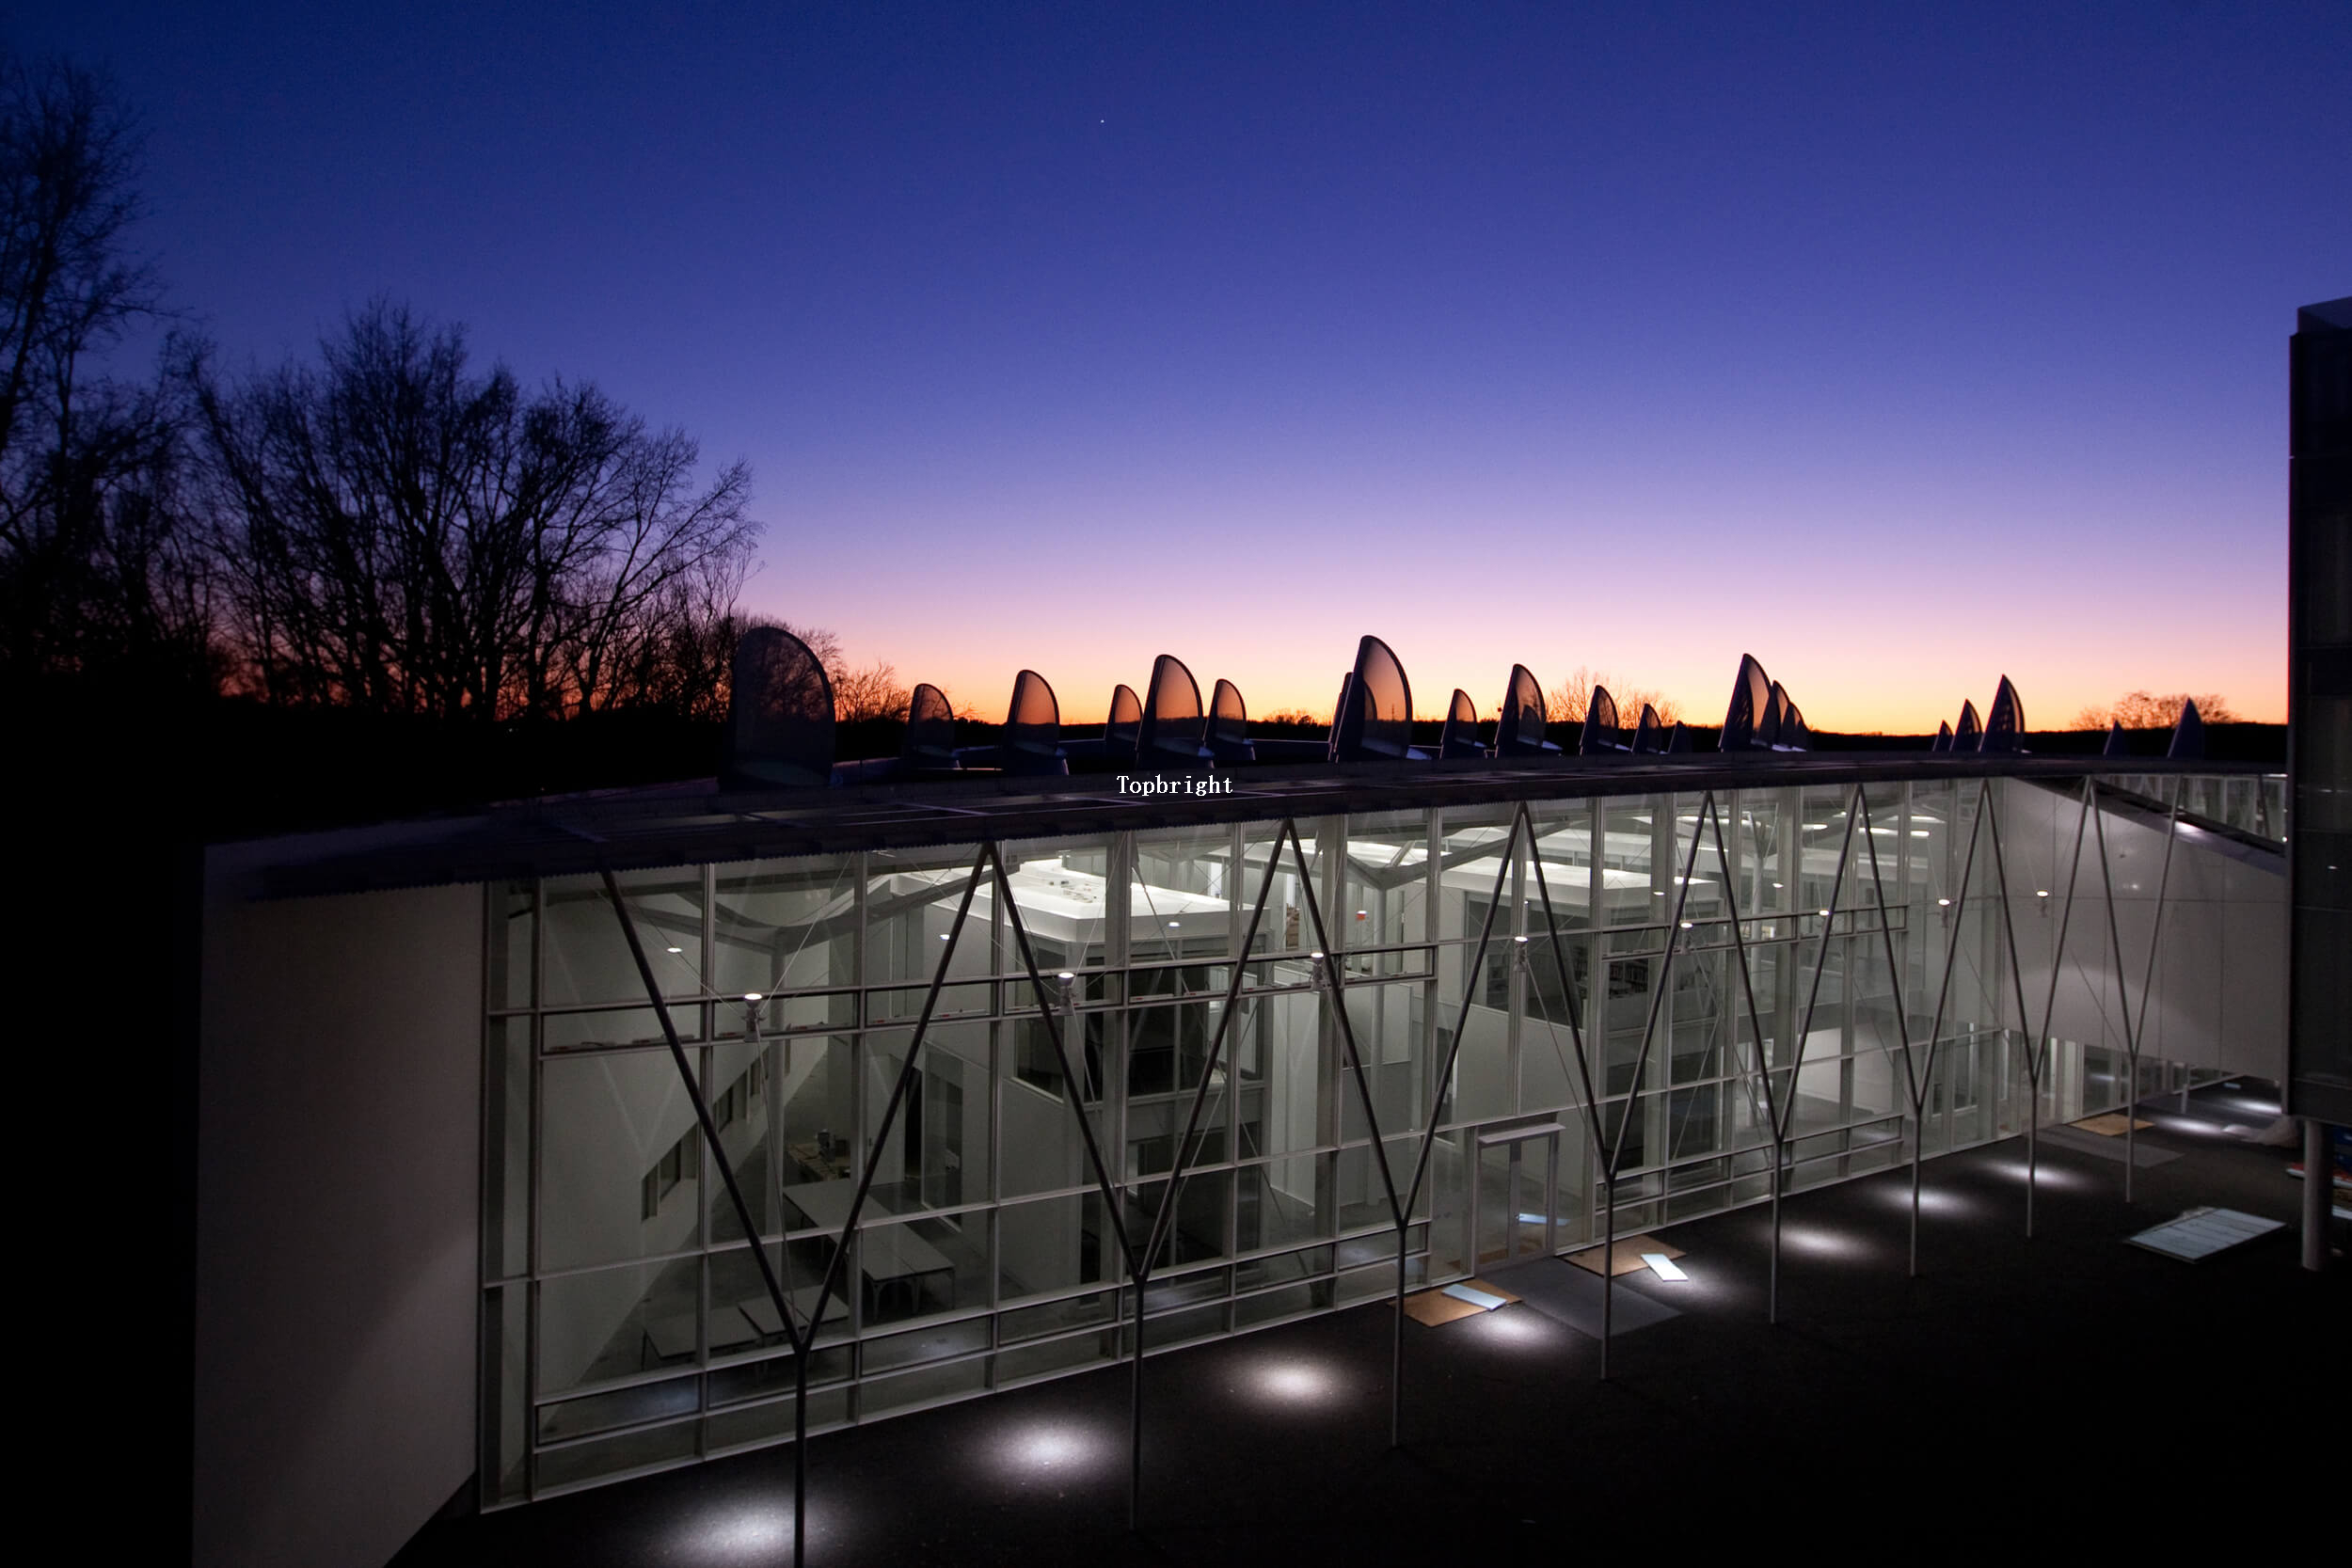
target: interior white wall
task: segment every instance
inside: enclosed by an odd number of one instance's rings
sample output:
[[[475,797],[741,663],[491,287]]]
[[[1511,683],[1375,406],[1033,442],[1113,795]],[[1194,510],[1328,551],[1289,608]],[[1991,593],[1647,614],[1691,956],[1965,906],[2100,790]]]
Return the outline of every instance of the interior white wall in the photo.
[[[275,902],[240,902],[218,891],[208,899],[203,938],[199,1103],[194,1561],[239,1568],[373,1568],[388,1560],[475,1470],[484,894],[478,885]]]
[[[2105,818],[2106,874],[2103,878],[2099,829],[2083,829],[2071,917],[2064,907],[2080,812],[2079,798],[2012,780],[2003,782],[2000,798],[2004,855],[2025,998],[2032,1020],[2051,1006],[2049,1034],[2092,1046],[2122,1050],[2124,997],[2139,1028],[2141,1055],[2280,1080],[2285,1072],[2285,882],[2283,863],[2272,871],[2190,827],[2177,832],[2165,871],[2165,828],[2109,812]],[[2050,973],[2062,933],[2064,944],[2053,1006]],[[2148,963],[2152,936],[2158,942],[2152,985]],[[2106,900],[2113,888],[2115,928],[2108,929]],[[1971,895],[1990,895],[1993,884],[1980,879]],[[2014,995],[2005,997],[2007,1020],[2014,1022]]]

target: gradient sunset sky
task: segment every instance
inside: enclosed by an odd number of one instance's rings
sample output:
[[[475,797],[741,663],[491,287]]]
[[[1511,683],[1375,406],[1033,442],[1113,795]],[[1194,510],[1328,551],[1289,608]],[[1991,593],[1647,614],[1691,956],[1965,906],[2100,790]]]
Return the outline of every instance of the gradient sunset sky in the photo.
[[[1018,668],[1038,668],[1081,721],[1164,650],[1240,685],[1254,710],[1327,707],[1362,631],[1392,643],[1428,716],[1460,685],[1490,714],[1515,658],[1552,684],[1581,664],[1666,693],[1711,723],[1745,650],[1787,684],[1818,729],[1927,731],[2010,673],[2037,727],[2132,689],[2219,690],[2249,718],[2283,718],[2286,344],[2296,306],[2352,293],[2352,5],[1914,6],[583,7],[51,6],[0,24],[9,46],[108,68],[149,126],[146,244],[178,304],[239,364],[309,351],[348,309],[382,293],[469,327],[481,363],[583,379],[755,468],[766,536],[748,600],[997,716]]]

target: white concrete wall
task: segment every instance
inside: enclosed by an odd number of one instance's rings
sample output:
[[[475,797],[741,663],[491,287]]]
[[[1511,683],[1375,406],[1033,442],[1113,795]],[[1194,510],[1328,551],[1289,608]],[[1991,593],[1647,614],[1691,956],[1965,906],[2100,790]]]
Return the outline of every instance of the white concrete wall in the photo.
[[[388,1560],[475,1470],[484,893],[464,887],[262,903],[208,899],[204,934],[199,1101],[194,1562],[226,1568],[373,1568]]]

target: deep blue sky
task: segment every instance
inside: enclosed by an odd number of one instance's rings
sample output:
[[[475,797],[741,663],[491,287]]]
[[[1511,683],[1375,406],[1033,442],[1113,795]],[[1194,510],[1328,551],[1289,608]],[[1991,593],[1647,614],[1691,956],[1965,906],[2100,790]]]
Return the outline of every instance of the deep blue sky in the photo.
[[[173,291],[236,361],[304,352],[353,305],[385,293],[469,327],[482,359],[585,379],[755,467],[768,535],[751,599],[994,713],[1019,666],[1045,672],[1077,718],[1165,650],[1239,682],[1256,707],[1326,704],[1361,630],[1388,637],[1432,712],[1457,683],[1490,711],[1515,657],[1553,682],[1581,663],[1669,693],[1709,721],[1743,649],[1758,654],[1822,727],[1926,727],[2010,672],[2040,724],[2134,687],[2220,689],[2252,716],[2283,710],[2284,341],[2296,305],[2352,293],[2352,5],[1903,6],[771,8],[382,8],[87,4],[9,14],[0,38],[109,68],[150,128],[147,242]]]

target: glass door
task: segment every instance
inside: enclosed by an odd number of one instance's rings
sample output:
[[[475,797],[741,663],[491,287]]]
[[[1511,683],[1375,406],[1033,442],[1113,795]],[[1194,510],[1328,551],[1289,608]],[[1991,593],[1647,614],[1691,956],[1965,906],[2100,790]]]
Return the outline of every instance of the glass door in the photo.
[[[1476,1136],[1476,1163],[1470,1188],[1470,1227],[1475,1269],[1498,1267],[1528,1258],[1552,1255],[1564,1240],[1558,1230],[1561,1136],[1565,1129],[1554,1121],[1540,1124],[1483,1128]]]

